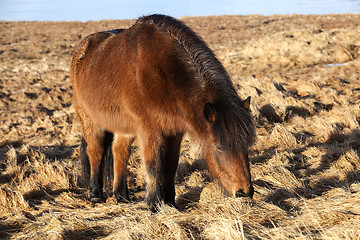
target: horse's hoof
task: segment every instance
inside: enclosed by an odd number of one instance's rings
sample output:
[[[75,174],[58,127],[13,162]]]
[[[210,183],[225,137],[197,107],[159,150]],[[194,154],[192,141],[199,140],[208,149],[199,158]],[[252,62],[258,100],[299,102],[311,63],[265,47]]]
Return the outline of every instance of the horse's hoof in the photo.
[[[90,201],[95,204],[96,203],[102,203],[103,201],[104,200],[100,197],[92,197],[91,196]]]
[[[90,201],[93,203],[102,203],[104,200],[103,195],[101,194],[90,194]]]
[[[159,213],[161,208],[161,206],[157,204],[150,206],[149,207],[150,211],[154,214]]]
[[[161,207],[164,203],[164,201],[147,201],[148,206],[152,213],[156,213],[160,212],[161,208]]]
[[[89,197],[91,202],[94,203],[100,203],[104,201],[103,192],[98,190],[97,188],[90,188],[90,192]]]
[[[118,203],[129,203],[130,202],[130,198],[127,196],[125,197],[121,195],[115,195],[115,197]]]

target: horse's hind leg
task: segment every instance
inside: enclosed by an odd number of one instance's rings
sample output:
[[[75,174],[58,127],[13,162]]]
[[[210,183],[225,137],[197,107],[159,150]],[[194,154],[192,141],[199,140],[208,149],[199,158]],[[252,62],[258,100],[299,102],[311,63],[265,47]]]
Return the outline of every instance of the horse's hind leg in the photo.
[[[88,116],[82,108],[78,106],[75,106],[76,111],[80,121],[84,140],[85,140],[86,144],[86,152],[88,156],[90,165],[90,201],[95,202],[101,202],[103,199],[103,190],[102,162],[102,158],[104,151],[104,145],[105,131],[101,128],[92,123],[92,122]]]
[[[102,162],[102,158],[104,151],[104,145],[103,147],[104,142],[105,132],[98,128],[94,127],[85,134],[84,133],[84,138],[87,143],[87,153],[89,157],[90,167],[90,201],[95,202],[102,202],[103,198],[103,177]]]
[[[126,137],[119,134],[115,134],[113,143],[114,167],[114,182],[113,189],[114,195],[118,202],[127,202],[130,200],[129,195],[126,178],[127,170],[127,164],[131,151],[131,145],[134,139],[133,137]]]
[[[181,141],[183,136],[181,133],[180,135],[170,136],[165,138],[165,141],[163,149],[161,158],[162,166],[162,188],[163,190],[165,203],[171,204],[171,205],[175,206],[175,177],[178,164],[180,149]]]

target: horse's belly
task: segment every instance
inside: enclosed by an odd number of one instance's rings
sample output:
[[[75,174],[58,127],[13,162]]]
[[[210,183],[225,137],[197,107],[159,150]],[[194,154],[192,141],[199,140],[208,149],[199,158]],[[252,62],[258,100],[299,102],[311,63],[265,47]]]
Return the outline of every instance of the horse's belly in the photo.
[[[110,132],[116,133],[120,133],[128,135],[136,135],[136,124],[138,121],[134,115],[127,110],[125,106],[123,107],[104,107],[97,105],[90,104],[92,105],[86,106],[86,110],[91,119],[97,126],[101,127]]]

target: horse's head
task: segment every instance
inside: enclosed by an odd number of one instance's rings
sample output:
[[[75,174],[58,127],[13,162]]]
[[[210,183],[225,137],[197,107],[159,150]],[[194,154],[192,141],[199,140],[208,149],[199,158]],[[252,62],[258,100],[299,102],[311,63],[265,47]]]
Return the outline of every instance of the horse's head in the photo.
[[[251,182],[250,166],[248,156],[248,148],[253,142],[255,136],[255,132],[251,116],[249,111],[250,97],[240,103],[237,109],[227,106],[221,106],[216,104],[207,103],[204,108],[204,115],[209,125],[209,130],[207,139],[204,149],[208,167],[211,173],[218,178],[228,195],[235,197],[252,197],[254,193],[254,189]]]

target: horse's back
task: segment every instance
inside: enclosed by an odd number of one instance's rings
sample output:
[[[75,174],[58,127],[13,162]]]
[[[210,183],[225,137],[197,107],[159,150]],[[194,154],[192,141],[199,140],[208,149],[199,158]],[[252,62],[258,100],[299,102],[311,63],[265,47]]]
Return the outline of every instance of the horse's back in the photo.
[[[70,69],[73,81],[77,78],[81,67],[84,62],[84,58],[97,48],[108,39],[124,31],[126,29],[113,29],[115,30],[99,32],[89,35],[80,41],[73,55]]]

